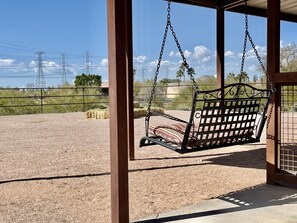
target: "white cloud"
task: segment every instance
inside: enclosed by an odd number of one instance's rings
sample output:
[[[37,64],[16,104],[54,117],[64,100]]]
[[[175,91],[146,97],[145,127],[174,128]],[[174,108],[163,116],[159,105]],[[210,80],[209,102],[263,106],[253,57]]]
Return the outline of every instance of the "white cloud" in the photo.
[[[3,69],[8,69],[12,72],[16,72],[14,73],[21,72],[26,72],[28,69],[27,65],[23,62],[19,62],[19,63],[14,59],[10,59],[6,58],[8,59],[0,59],[0,67],[5,68]]]
[[[224,55],[226,56],[224,57],[230,57],[230,58],[234,57],[234,52],[230,51],[226,51]]]
[[[283,40],[280,40],[280,47],[283,48],[284,44]]]
[[[147,65],[149,68],[155,68],[157,65],[158,61],[156,60],[150,62],[148,62]]]
[[[14,62],[16,61],[13,59],[0,59],[0,66],[4,65],[8,66],[6,65],[10,65]]]
[[[186,58],[190,58],[192,56],[192,52],[191,52],[187,50],[185,50],[184,55]]]
[[[255,72],[259,72],[259,67],[260,69],[259,65],[253,64],[249,66],[248,69],[249,71],[255,73]],[[248,74],[251,75],[253,74]]]
[[[148,63],[147,62],[147,67],[150,69],[156,69],[157,67],[158,60],[153,60],[155,61],[152,61]],[[161,63],[161,67],[166,66],[171,66],[173,63],[174,65],[174,63],[168,60],[162,60]]]
[[[108,60],[109,59],[105,58],[101,60],[100,65],[103,66],[108,66]]]
[[[179,52],[172,51],[169,53],[169,57],[181,57]],[[193,54],[191,51],[187,50],[186,49],[183,53],[186,58],[190,58]]]
[[[212,54],[211,51],[204,46],[195,46],[194,48],[194,52],[193,57],[197,59],[198,61],[198,63],[205,63],[210,62],[212,58]]]
[[[258,53],[258,54],[261,58],[266,56],[267,54],[267,48],[264,46],[260,46],[256,45],[255,47]],[[257,59],[257,57],[253,49],[252,49],[246,52],[246,58],[249,59]]]
[[[44,71],[48,73],[50,73],[54,72],[59,71],[60,67],[61,66],[53,61],[44,61],[43,66],[44,64]]]
[[[171,57],[175,56],[175,52],[173,51],[172,50],[169,54],[169,57]]]
[[[61,68],[60,65],[53,61],[43,61],[42,65],[43,69],[43,72],[46,73],[50,73],[59,72],[60,68]],[[35,61],[31,61],[29,65],[28,66],[32,68],[33,68],[34,72],[38,73],[38,63]]]
[[[139,63],[144,63],[147,59],[147,57],[145,56],[136,56],[138,57],[133,57],[133,61]]]

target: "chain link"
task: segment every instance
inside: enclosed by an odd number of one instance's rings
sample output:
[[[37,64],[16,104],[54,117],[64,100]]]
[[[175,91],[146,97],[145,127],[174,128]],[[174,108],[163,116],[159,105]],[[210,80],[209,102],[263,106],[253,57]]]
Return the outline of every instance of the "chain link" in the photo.
[[[239,78],[239,83],[243,82],[242,81],[242,78],[243,74],[245,57],[247,44],[248,28],[248,18],[246,13],[245,18],[245,36],[244,40],[243,49],[242,57],[241,66]]]
[[[254,52],[264,73],[266,76],[268,84],[269,84],[270,90],[275,91],[273,84],[267,72],[260,56],[253,41],[248,28],[248,15],[246,10],[245,17],[245,36],[243,48],[243,52],[241,66],[239,81],[241,84],[242,80],[244,65],[246,50],[247,38],[248,38],[250,42]],[[247,7],[247,0],[245,0],[245,10]]]
[[[151,112],[151,105],[155,94],[158,77],[159,71],[160,73],[160,68],[166,42],[168,31],[170,28],[173,37],[176,44],[181,57],[182,57],[183,62],[187,70],[187,72],[191,79],[195,88],[198,93],[200,92],[199,88],[194,78],[193,73],[194,73],[192,68],[190,68],[187,62],[181,47],[180,44],[173,27],[171,23],[171,2],[172,1],[168,0],[167,15],[166,27],[165,28],[163,39],[159,56],[157,63],[157,67],[155,73],[154,79],[148,106],[148,114],[152,113]]]
[[[153,84],[149,101],[148,108],[148,114],[152,113],[151,112],[151,105],[153,100],[154,94],[155,96],[155,91],[157,83],[158,76],[160,69],[162,59],[164,51],[166,41],[167,37],[167,35],[170,23],[170,10],[171,12],[170,6],[171,2],[169,1],[168,0],[167,17],[166,25],[163,37],[163,39],[159,56],[157,63],[157,67],[155,72],[154,81],[153,79]]]

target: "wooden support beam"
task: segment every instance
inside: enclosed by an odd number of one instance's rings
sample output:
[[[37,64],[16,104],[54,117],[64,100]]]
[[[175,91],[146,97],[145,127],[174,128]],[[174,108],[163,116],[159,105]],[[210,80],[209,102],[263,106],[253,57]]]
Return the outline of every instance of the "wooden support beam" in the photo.
[[[217,87],[219,88],[223,88],[225,83],[224,82],[225,77],[224,79],[225,74],[224,69],[224,50],[225,46],[224,43],[225,39],[224,32],[224,24],[225,20],[224,11],[223,9],[217,9],[217,16],[216,21],[217,35],[216,39],[217,57],[216,56],[217,63],[216,61],[217,67]],[[222,96],[224,95],[223,93]]]
[[[127,101],[127,91],[126,84],[122,84],[127,82],[127,47],[126,20],[126,6],[127,0],[107,0],[108,39],[109,81],[109,98],[110,120],[110,134],[111,186],[111,213],[112,223],[129,223],[129,206],[128,183],[128,141],[127,112],[128,108]]]
[[[272,79],[274,79],[276,84],[289,84],[293,83],[296,84],[297,80],[297,72],[288,72],[284,73],[275,73]]]
[[[267,14],[268,22],[267,29],[268,27],[267,33],[269,34],[267,38],[267,73],[275,86],[276,80],[276,75],[280,70],[280,0],[268,0],[267,4],[268,8]],[[275,175],[277,167],[277,152],[279,135],[278,131],[279,127],[279,112],[280,94],[281,94],[279,86],[276,86],[276,91],[273,95],[271,102],[271,105],[268,111],[268,117],[267,122],[268,126],[267,133],[267,147],[266,152],[267,174],[267,184],[275,184]]]
[[[127,51],[127,55],[126,59],[127,63],[127,72],[128,76],[127,80],[128,104],[128,131],[129,157],[130,161],[135,159],[134,136],[134,102],[133,104],[134,99],[133,94],[133,77],[134,79],[133,70],[133,44],[132,23],[132,0],[126,0],[126,36],[127,45],[126,43]]]

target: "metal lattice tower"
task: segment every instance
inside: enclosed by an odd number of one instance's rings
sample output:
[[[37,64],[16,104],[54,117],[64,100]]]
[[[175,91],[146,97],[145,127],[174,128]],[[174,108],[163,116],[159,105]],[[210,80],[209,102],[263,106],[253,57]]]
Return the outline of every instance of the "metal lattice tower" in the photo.
[[[142,71],[142,82],[145,82],[145,70],[147,69],[143,68]]]
[[[85,60],[86,58],[85,65],[85,74],[89,75],[91,73],[91,69],[90,66],[91,68],[91,63],[90,58],[91,56],[88,50],[86,53]]]
[[[38,60],[37,58],[38,64],[38,73],[36,79],[36,87],[39,88],[44,88],[46,87],[45,76],[44,78],[43,67],[43,60],[42,55],[45,53],[40,51],[35,53],[38,55]]]
[[[62,71],[62,85],[64,85],[68,83],[67,80],[67,76],[66,61],[66,57],[67,57],[65,53],[62,53],[61,56],[61,61],[62,59],[61,65],[62,69],[61,73]]]

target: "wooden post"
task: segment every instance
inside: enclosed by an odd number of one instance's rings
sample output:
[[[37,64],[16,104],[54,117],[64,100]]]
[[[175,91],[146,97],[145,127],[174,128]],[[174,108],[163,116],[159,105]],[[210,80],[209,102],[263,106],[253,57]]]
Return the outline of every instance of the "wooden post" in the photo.
[[[217,34],[216,41],[217,47],[216,45],[217,51],[217,87],[219,88],[223,88],[225,83],[224,82],[224,78],[225,74],[224,69],[224,47],[225,49],[224,42],[224,9],[220,8],[218,8],[217,11],[217,21],[216,19],[217,27]]]
[[[132,24],[132,0],[126,0],[126,31],[127,39],[126,37],[127,45],[126,43],[127,51],[127,71],[128,77],[127,81],[128,97],[128,129],[129,157],[130,161],[135,159],[134,138],[134,108],[133,81],[134,77],[133,66],[133,45]]]
[[[225,46],[224,41],[224,21],[225,23],[224,9],[218,7],[217,12],[216,24],[217,34],[216,39],[217,47],[216,45],[217,51],[217,87],[222,89],[221,90],[221,94],[220,96],[221,100],[220,104],[222,108],[221,112],[220,110],[222,120],[224,117],[224,95],[225,76],[224,78],[225,74],[224,67],[225,69],[224,60],[224,50]]]
[[[126,19],[126,0],[107,0],[108,40],[109,82],[110,104],[109,102],[110,116],[110,136],[111,170],[111,215],[112,223],[129,223],[129,217],[128,172],[128,122],[127,115],[128,106],[127,91],[126,84],[122,84],[127,82],[127,63],[126,59],[127,55],[127,48]]]
[[[267,35],[267,72],[274,85],[276,81],[276,76],[279,72],[280,68],[280,6],[280,0],[268,0],[267,5]],[[281,93],[279,87],[272,97],[270,108],[268,110],[268,117],[267,122],[268,126],[267,131],[267,147],[266,152],[267,174],[267,184],[275,184],[275,175],[277,167],[277,155],[278,139],[279,137],[278,132],[279,124],[278,120],[279,116],[279,108],[278,99]]]

